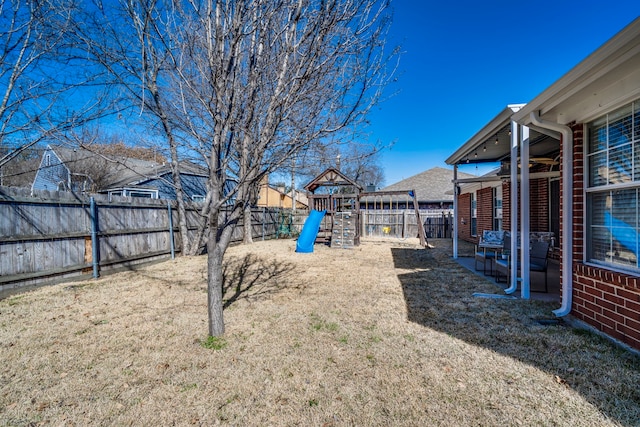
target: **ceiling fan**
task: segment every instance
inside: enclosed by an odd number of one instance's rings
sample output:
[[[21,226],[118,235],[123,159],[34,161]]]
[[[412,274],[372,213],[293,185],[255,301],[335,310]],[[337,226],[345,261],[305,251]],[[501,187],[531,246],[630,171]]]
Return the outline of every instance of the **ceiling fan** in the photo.
[[[542,164],[552,166],[558,165],[559,163],[559,156],[555,158],[547,157],[538,157],[534,156],[529,158],[529,167],[530,167],[535,164]],[[521,162],[519,157],[518,160],[518,167],[521,167]]]
[[[555,158],[547,157],[538,157],[534,156],[529,158],[529,167],[531,167],[535,164],[542,164],[550,166],[554,166],[559,165],[559,155]],[[510,161],[503,161],[500,168],[499,175],[505,175],[509,173],[510,167]],[[520,158],[518,158],[518,168],[521,168]]]
[[[551,165],[558,165],[559,163],[560,162],[556,159],[548,157],[531,157],[529,160],[530,163],[538,164]]]

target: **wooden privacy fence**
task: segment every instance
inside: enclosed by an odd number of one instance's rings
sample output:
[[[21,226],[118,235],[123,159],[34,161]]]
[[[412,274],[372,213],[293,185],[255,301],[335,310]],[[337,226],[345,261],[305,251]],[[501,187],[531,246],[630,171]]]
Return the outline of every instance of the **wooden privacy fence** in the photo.
[[[43,191],[32,194],[29,190],[0,187],[0,290],[44,282],[52,279],[91,273],[97,277],[101,271],[172,256],[181,250],[177,229],[178,219],[174,201],[114,197],[110,200],[102,196],[81,196],[66,192],[53,192]],[[283,236],[296,236],[301,228],[306,212],[292,213],[278,209],[255,208],[252,212],[252,233],[254,239],[265,239]],[[200,204],[195,203],[188,205],[187,222],[191,239],[197,228]],[[241,241],[243,237],[243,227],[241,223],[234,229],[232,241]]]
[[[388,237],[405,238],[418,236],[418,228],[415,211],[402,209],[398,210],[388,209],[372,210],[370,209],[360,210],[362,221],[362,237]],[[420,210],[420,217],[424,226],[425,232],[427,238],[451,238],[452,232],[453,216],[451,211],[447,210]]]

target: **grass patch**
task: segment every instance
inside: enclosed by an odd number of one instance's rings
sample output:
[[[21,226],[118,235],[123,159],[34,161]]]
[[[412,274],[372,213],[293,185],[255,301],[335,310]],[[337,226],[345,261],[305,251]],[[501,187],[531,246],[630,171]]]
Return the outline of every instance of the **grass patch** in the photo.
[[[208,336],[206,339],[201,341],[200,344],[204,348],[212,350],[221,350],[227,347],[227,342],[224,338],[220,337]]]
[[[311,317],[311,328],[315,331],[321,331],[334,332],[338,331],[339,327],[338,323],[332,322],[328,322],[323,319],[317,314],[313,314],[309,317]]]
[[[197,383],[192,383],[194,384],[188,384],[182,387],[180,391],[183,392],[185,392],[191,390],[197,389],[198,387]]]
[[[14,306],[21,303],[24,299],[24,295],[16,295],[18,296],[13,296],[7,299],[7,304],[10,306]]]

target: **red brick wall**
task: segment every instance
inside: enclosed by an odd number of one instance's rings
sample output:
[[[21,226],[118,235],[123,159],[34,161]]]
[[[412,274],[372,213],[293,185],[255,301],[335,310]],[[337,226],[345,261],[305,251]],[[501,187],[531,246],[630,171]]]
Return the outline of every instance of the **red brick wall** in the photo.
[[[477,231],[479,238],[484,230],[493,230],[493,189],[489,187],[487,188],[483,188],[477,191]]]
[[[573,151],[573,218],[572,222],[573,226],[573,258],[574,262],[583,260],[583,254],[585,249],[584,242],[584,170],[584,149],[583,126],[582,124],[572,126],[574,138]],[[562,198],[562,187],[561,189],[561,200]],[[562,210],[562,204],[560,208]]]
[[[502,186],[502,195],[503,199],[502,203],[503,215],[503,230],[510,230],[510,219],[511,221],[510,212],[511,207],[510,202],[510,181],[503,181]]]
[[[582,261],[585,249],[584,218],[584,145],[582,124],[572,126],[574,134],[573,155],[573,260],[572,283],[573,287],[572,302],[572,315],[608,335],[636,349],[640,349],[640,278],[599,267],[585,265]],[[563,207],[562,200],[563,189],[561,185],[561,211]],[[562,241],[563,231],[561,223],[560,232]]]
[[[458,196],[458,236],[462,239],[471,242],[476,242],[477,240],[471,236],[471,193],[465,193]]]
[[[545,178],[540,179],[534,179],[530,181],[530,231],[549,231],[549,181]]]
[[[549,231],[550,224],[549,211],[549,181],[547,178],[531,179],[529,188],[530,196],[530,201],[529,205],[530,211],[530,231]],[[507,181],[502,184],[503,196],[503,230],[510,230],[510,207],[510,182]],[[521,197],[520,185],[518,185],[518,227],[520,227],[520,195]]]
[[[640,350],[640,278],[600,268],[577,263],[574,268],[572,315],[614,338],[635,348]]]

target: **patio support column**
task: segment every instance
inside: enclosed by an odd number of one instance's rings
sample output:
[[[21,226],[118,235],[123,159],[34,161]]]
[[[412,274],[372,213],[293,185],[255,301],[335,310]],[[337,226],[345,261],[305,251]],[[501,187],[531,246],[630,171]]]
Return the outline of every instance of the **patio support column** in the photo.
[[[517,168],[518,146],[518,132],[519,128],[516,122],[511,121],[511,137],[510,168],[510,223],[511,243],[510,251],[511,255],[510,260],[511,264],[510,269],[510,286],[504,292],[510,294],[514,293],[517,289],[518,282],[517,271],[517,242],[518,220],[518,173]]]
[[[521,223],[521,249],[520,253],[521,259],[521,298],[526,300],[530,298],[530,226],[530,190],[529,167],[529,128],[526,126],[521,126],[521,147],[520,151],[521,155]]]
[[[452,227],[453,225],[453,258],[458,260],[458,194],[457,171],[458,165],[454,163],[453,176],[453,182],[454,186],[453,191],[454,196],[453,199],[453,207],[454,213],[453,222]]]

